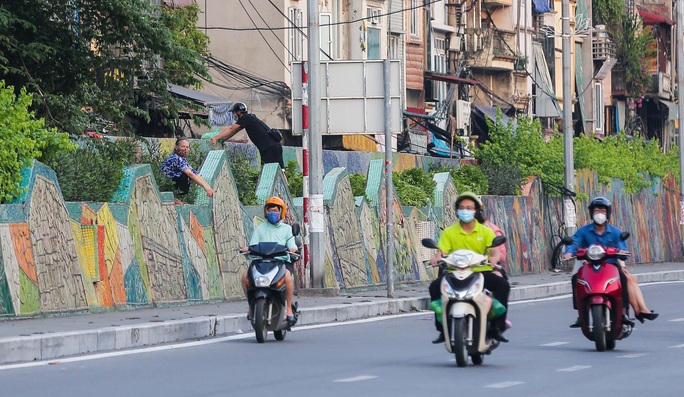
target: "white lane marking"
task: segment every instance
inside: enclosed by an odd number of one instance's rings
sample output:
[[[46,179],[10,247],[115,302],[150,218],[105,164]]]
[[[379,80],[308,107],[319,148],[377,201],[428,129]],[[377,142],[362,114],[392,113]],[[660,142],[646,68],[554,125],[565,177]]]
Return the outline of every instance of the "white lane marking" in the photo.
[[[587,369],[591,368],[591,366],[574,366],[572,367],[558,369],[557,372],[572,372]]]
[[[552,343],[543,344],[539,346],[546,347],[550,347],[564,345],[569,344],[569,342],[550,342]]]
[[[348,378],[334,380],[334,382],[355,382],[367,380],[377,378],[377,376],[367,375],[363,375],[359,376]]]
[[[682,344],[678,345],[671,346],[668,348],[684,348],[684,344]]]
[[[646,353],[634,353],[636,354],[632,354],[617,356],[617,358],[635,358],[647,355]]]
[[[678,318],[669,320],[667,321],[676,322],[683,322],[684,320],[684,318]]]
[[[510,381],[508,382],[504,382],[493,384],[488,385],[483,387],[490,388],[505,388],[518,385],[525,383],[526,382],[514,381]]]

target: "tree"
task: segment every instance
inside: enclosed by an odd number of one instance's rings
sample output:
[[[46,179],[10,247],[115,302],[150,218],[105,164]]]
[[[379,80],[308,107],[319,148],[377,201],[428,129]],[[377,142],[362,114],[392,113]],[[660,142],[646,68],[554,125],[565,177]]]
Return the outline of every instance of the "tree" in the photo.
[[[195,106],[187,101],[172,97],[167,88],[168,83],[198,87],[202,78],[209,78],[201,53],[194,48],[185,47],[175,26],[186,26],[175,13],[163,13],[143,0],[109,0],[101,1],[67,0],[8,0],[0,4],[0,70],[8,84],[18,90],[22,87],[34,95],[33,109],[38,117],[45,118],[47,125],[71,133],[79,133],[87,129],[100,129],[106,123],[123,134],[129,124],[128,115],[150,121],[150,114],[159,114],[162,119],[175,118],[181,108]]]

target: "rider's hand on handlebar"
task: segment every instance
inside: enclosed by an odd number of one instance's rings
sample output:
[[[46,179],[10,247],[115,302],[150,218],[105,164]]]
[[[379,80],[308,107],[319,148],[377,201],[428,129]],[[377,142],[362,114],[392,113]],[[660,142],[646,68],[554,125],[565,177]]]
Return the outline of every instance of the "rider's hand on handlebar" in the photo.
[[[436,255],[432,258],[431,258],[429,262],[430,266],[438,266],[438,264],[442,259],[442,253],[438,251]]]
[[[564,260],[569,260],[573,258],[573,255],[569,253],[565,253],[567,254],[564,254]]]
[[[243,253],[247,253],[249,250],[249,248],[245,246],[246,247],[243,247],[239,250]]]

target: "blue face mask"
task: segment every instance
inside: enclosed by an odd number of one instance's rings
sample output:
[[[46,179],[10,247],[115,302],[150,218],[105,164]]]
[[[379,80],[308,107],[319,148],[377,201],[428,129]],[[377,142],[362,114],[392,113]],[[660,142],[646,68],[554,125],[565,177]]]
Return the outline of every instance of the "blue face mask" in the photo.
[[[475,211],[467,210],[458,210],[457,213],[458,218],[462,221],[466,223],[470,223],[474,219],[475,215]]]
[[[269,212],[271,213],[267,213],[267,218],[270,223],[275,224],[280,220],[280,213],[274,212]]]

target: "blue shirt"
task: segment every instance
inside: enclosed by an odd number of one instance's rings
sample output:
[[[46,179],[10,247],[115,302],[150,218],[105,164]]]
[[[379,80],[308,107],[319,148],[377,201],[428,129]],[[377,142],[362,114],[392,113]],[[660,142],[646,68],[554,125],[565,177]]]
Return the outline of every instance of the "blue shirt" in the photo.
[[[597,233],[594,222],[581,227],[573,236],[573,243],[566,248],[565,253],[575,254],[578,249],[585,248],[593,244],[600,244],[607,248],[618,248],[616,249],[627,251],[627,246],[625,241],[619,239],[622,231],[618,228],[609,224],[606,225],[606,230],[601,234]],[[606,261],[612,263],[617,263],[616,258],[610,258]]]
[[[185,170],[189,169],[195,174],[199,174],[189,163],[186,158],[180,156],[174,152],[168,159],[163,162],[159,169],[159,171],[166,175],[170,178],[174,178],[183,175]]]

